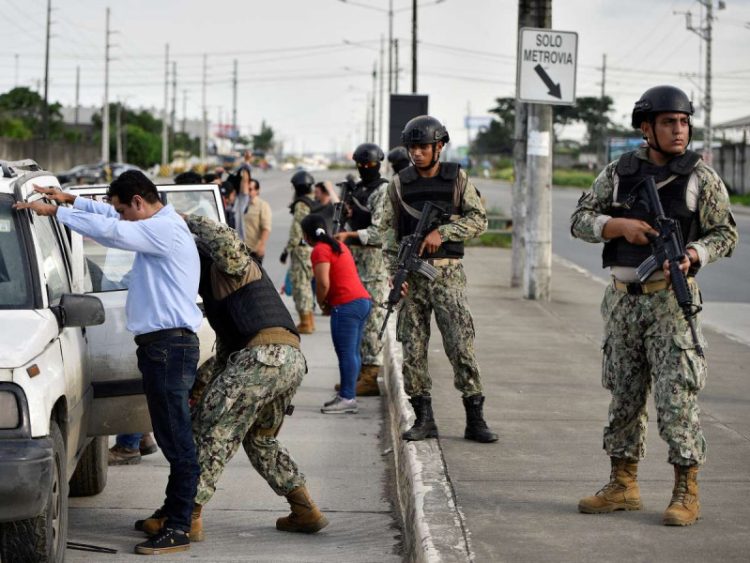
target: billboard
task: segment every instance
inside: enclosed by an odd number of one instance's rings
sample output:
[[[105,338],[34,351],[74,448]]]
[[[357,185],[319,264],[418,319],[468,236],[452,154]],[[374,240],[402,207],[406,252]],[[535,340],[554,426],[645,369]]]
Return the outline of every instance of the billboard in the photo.
[[[401,144],[401,132],[408,121],[414,117],[428,114],[428,96],[417,94],[390,94],[389,134],[387,151]]]
[[[613,137],[608,139],[608,162],[611,162],[619,157],[626,152],[628,152],[636,149],[644,143],[643,139],[640,137]]]

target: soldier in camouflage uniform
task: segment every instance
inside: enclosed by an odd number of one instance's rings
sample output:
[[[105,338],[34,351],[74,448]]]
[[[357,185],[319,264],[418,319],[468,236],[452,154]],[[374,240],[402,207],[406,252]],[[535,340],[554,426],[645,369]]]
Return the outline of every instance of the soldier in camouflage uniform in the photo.
[[[668,281],[668,269],[657,269],[645,283],[640,283],[635,273],[636,267],[651,254],[648,237],[656,233],[649,223],[654,216],[641,205],[640,182],[653,175],[666,216],[676,220],[688,250],[680,267],[687,275],[694,304],[701,304],[701,295],[694,277],[699,268],[724,256],[731,255],[738,237],[726,190],[718,174],[701,160],[699,155],[686,149],[692,134],[693,105],[682,90],[669,86],[659,86],[646,91],[633,109],[632,126],[642,132],[647,144],[609,164],[594,182],[592,189],[581,197],[571,219],[571,234],[592,244],[603,242],[603,266],[611,269],[612,283],[606,288],[601,310],[605,324],[602,383],[612,396],[609,411],[609,423],[604,430],[604,448],[612,460],[611,480],[596,495],[580,499],[579,510],[588,514],[641,509],[637,472],[638,462],[644,455],[647,417],[646,400],[653,385],[660,435],[668,444],[668,462],[674,465],[675,481],[672,498],[663,518],[664,525],[691,525],[700,515],[696,475],[705,460],[706,444],[700,424],[697,395],[706,383],[707,370],[705,360],[693,341],[689,326]],[[695,318],[699,343],[704,346],[698,318]]]
[[[380,163],[384,158],[384,154],[380,147],[373,143],[365,143],[358,146],[353,154],[361,179],[353,191],[348,211],[348,223],[350,230],[340,232],[335,235],[336,239],[347,244],[352,252],[360,279],[372,298],[373,306],[365,326],[360,348],[362,364],[356,387],[356,395],[361,396],[379,396],[377,377],[383,363],[382,342],[379,337],[379,331],[384,319],[385,311],[380,305],[383,303],[387,289],[387,273],[381,248],[381,223],[388,181],[380,176]]]
[[[285,415],[307,369],[295,327],[272,282],[233,229],[201,216],[191,215],[186,218],[189,229],[195,236],[201,258],[201,278],[199,292],[203,300],[207,318],[217,337],[217,352],[211,375],[204,369],[201,375],[201,385],[194,389],[193,430],[201,472],[197,490],[190,537],[193,542],[203,539],[201,512],[203,506],[212,498],[220,475],[241,444],[253,466],[277,494],[288,498],[292,511],[289,516],[277,519],[276,528],[284,531],[314,533],[326,526],[328,521],[315,505],[306,489],[304,476],[277,437]],[[135,525],[148,533],[161,526],[158,511],[155,515]]]
[[[443,345],[454,370],[454,385],[461,392],[466,413],[465,439],[493,443],[499,437],[489,430],[483,416],[484,397],[474,350],[474,327],[465,293],[466,279],[461,262],[464,253],[463,242],[481,234],[487,227],[486,215],[477,191],[456,163],[439,163],[440,152],[449,139],[448,132],[438,120],[429,116],[420,116],[408,121],[402,134],[402,141],[409,151],[414,164],[394,175],[388,188],[388,201],[385,206],[382,220],[384,256],[391,276],[395,273],[400,239],[414,232],[423,207],[428,201],[438,205],[450,214],[450,218],[427,235],[424,241],[421,256],[438,269],[439,274],[433,282],[417,274],[410,274],[405,288],[408,292],[398,313],[397,336],[403,347],[403,372],[405,388],[416,415],[415,425],[403,434],[405,440],[420,440],[438,436],[431,405],[431,380],[427,366],[431,316],[433,311],[443,339]]]
[[[307,171],[298,171],[292,176],[291,180],[295,193],[295,198],[289,206],[293,219],[290,229],[288,242],[280,258],[281,264],[286,264],[287,257],[291,257],[290,273],[293,300],[300,319],[297,329],[300,334],[310,334],[314,332],[312,281],[311,248],[305,244],[300,224],[303,218],[309,214],[314,205],[313,201],[310,197],[314,183],[313,177]]]

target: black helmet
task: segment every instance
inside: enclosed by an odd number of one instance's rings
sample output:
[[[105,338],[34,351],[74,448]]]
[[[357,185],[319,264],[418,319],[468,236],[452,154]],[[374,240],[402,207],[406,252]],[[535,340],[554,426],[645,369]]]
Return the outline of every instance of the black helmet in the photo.
[[[362,164],[374,162],[381,162],[384,158],[384,154],[381,148],[377,144],[371,143],[363,143],[356,148],[353,154],[353,160],[358,164]]]
[[[402,146],[398,146],[390,150],[387,157],[395,173],[397,173],[411,164],[409,154],[406,148]]]
[[[693,115],[694,111],[693,105],[686,94],[678,88],[672,86],[664,85],[651,88],[645,92],[635,104],[632,114],[632,128],[639,129],[642,122],[654,116],[659,113],[670,112],[684,113],[689,115]]]
[[[408,146],[414,144],[432,144],[441,141],[445,143],[449,142],[449,135],[446,129],[438,120],[431,116],[425,115],[421,115],[413,118],[407,122],[401,134],[401,139],[404,145]]]
[[[313,176],[305,170],[301,170],[292,175],[291,182],[295,189],[296,190],[303,189],[307,192],[311,191],[312,187],[315,182]]]

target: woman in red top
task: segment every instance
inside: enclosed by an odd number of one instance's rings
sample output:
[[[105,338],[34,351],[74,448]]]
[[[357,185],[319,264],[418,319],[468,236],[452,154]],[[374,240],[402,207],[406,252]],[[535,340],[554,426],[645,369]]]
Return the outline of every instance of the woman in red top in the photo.
[[[331,315],[331,331],[334,347],[339,361],[340,387],[338,394],[321,408],[321,412],[328,414],[358,413],[355,391],[356,380],[361,367],[360,344],[366,321],[371,309],[371,297],[360,281],[352,255],[348,248],[331,237],[323,217],[313,213],[304,218],[301,225],[306,242],[313,247],[311,258],[316,285],[316,298],[323,312]]]

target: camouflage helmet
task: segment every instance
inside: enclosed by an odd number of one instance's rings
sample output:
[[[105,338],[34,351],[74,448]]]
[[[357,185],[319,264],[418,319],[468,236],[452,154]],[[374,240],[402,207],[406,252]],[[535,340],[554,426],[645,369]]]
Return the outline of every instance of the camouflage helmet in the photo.
[[[406,146],[417,144],[432,144],[441,141],[445,143],[449,142],[449,135],[446,128],[434,117],[427,115],[421,115],[413,118],[407,122],[401,134],[402,143]]]
[[[375,143],[363,143],[356,148],[353,154],[353,160],[358,164],[362,164],[374,162],[380,162],[385,158],[383,150]]]
[[[694,112],[694,108],[692,103],[686,94],[680,89],[672,86],[662,85],[647,90],[634,105],[631,124],[634,129],[640,129],[641,123],[652,118],[658,113],[671,112],[683,113],[692,116]]]
[[[407,167],[412,163],[406,148],[402,146],[398,146],[390,150],[387,157],[394,171],[397,172]]]

